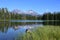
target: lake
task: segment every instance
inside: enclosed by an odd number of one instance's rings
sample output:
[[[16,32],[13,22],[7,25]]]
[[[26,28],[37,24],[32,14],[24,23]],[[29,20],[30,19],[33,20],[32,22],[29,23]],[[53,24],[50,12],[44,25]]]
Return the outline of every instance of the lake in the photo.
[[[60,25],[60,21],[50,21],[46,22],[48,21],[38,20],[11,20],[7,22],[5,21],[3,22],[2,20],[0,23],[0,40],[15,40],[17,36],[18,38],[19,34],[21,36],[25,34],[26,32],[25,33],[26,29],[30,29],[32,32],[32,28],[33,29],[37,27],[42,27],[44,25]]]
[[[0,40],[15,40],[15,39],[19,34],[20,36],[25,34],[24,33],[27,33],[25,31],[27,30],[25,29],[30,29],[30,30],[40,26],[43,26],[42,22],[44,21],[38,20],[11,20],[7,22],[5,21],[3,22],[2,20],[0,23]]]

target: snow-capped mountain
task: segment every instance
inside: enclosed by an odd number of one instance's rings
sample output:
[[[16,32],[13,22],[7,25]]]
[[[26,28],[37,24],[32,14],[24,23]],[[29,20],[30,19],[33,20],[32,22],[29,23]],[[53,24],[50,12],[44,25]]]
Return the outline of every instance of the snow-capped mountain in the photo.
[[[20,10],[16,9],[12,11],[12,13],[23,14],[24,12]]]
[[[38,13],[32,10],[29,10],[24,13],[32,15],[37,15]]]
[[[32,10],[24,11],[26,12],[16,9],[11,12],[15,14],[17,13],[20,14],[24,14],[28,15],[37,16],[38,14],[38,13]]]

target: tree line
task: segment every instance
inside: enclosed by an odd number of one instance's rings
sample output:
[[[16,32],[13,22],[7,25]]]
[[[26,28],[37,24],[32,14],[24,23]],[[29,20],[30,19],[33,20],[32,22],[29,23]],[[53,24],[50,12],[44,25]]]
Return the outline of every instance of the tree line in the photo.
[[[0,8],[0,20],[5,20],[3,19],[8,20],[60,20],[60,12],[56,12],[50,13],[52,12],[47,12],[42,15],[32,16],[33,15],[24,14],[20,14],[11,12],[6,8]]]

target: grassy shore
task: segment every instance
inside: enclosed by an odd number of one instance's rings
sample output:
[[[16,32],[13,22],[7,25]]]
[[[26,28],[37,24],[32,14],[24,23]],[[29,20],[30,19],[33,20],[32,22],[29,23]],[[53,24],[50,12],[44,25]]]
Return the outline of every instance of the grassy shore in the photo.
[[[17,40],[60,40],[60,26],[45,26],[41,27],[35,28],[37,29],[31,32],[32,33],[27,33],[23,36],[17,38]]]

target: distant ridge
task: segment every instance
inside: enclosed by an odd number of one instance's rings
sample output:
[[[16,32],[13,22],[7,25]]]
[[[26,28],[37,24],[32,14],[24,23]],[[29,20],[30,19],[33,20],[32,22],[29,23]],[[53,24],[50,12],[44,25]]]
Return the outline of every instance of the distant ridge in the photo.
[[[15,14],[17,13],[18,14],[26,14],[34,16],[39,15],[38,13],[32,10],[24,11],[26,12],[16,9],[12,11],[11,12]]]

